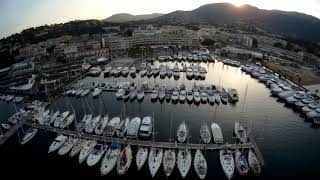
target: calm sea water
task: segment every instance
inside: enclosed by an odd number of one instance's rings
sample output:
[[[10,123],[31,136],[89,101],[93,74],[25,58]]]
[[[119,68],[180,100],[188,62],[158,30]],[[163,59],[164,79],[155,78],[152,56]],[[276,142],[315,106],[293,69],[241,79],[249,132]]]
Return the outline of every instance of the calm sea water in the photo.
[[[249,177],[243,178],[235,176],[235,179],[269,179],[273,178],[308,179],[319,179],[318,170],[320,157],[319,155],[320,143],[319,129],[313,126],[291,108],[287,107],[276,99],[270,96],[269,89],[237,68],[217,63],[202,63],[207,68],[208,73],[205,81],[190,81],[186,79],[185,74],[181,72],[181,78],[177,81],[173,79],[145,78],[136,77],[133,81],[131,77],[114,79],[110,78],[96,78],[88,77],[80,81],[89,87],[94,80],[105,81],[131,81],[140,82],[147,81],[151,83],[167,84],[172,86],[183,83],[188,87],[192,86],[194,82],[219,84],[227,88],[237,88],[240,98],[239,102],[235,105],[217,105],[201,104],[197,106],[189,104],[151,103],[150,97],[146,96],[141,104],[136,101],[126,103],[116,100],[115,93],[109,92],[103,92],[100,99],[92,99],[90,94],[85,100],[78,98],[59,98],[50,109],[63,111],[74,109],[77,114],[77,119],[81,120],[85,112],[90,110],[96,115],[100,112],[109,113],[110,117],[119,116],[123,114],[130,117],[152,115],[155,119],[156,141],[167,141],[170,137],[170,122],[172,121],[171,133],[174,138],[176,130],[182,120],[186,121],[190,129],[191,137],[189,141],[195,143],[199,142],[199,131],[202,123],[210,124],[214,121],[221,126],[225,141],[232,143],[234,121],[238,121],[251,129],[263,156],[266,164],[260,177]],[[90,168],[85,164],[79,165],[77,158],[69,158],[69,156],[59,156],[55,153],[47,154],[48,148],[56,135],[48,132],[38,132],[37,136],[25,146],[21,146],[17,143],[18,135],[15,136],[0,148],[0,161],[2,174],[13,176],[17,176],[21,174],[25,177],[42,177],[47,176],[61,178],[65,176],[89,178],[113,179],[118,178],[138,178],[151,179],[147,163],[141,172],[136,172],[135,160],[126,175],[119,177],[115,171],[105,177],[100,177],[100,164]],[[205,156],[208,163],[207,179],[226,179],[220,166],[217,152],[206,152]],[[14,111],[14,105],[0,102],[0,121],[4,122]],[[192,165],[186,179],[198,179]],[[176,167],[169,179],[182,178]],[[162,179],[166,178],[161,166],[155,179]],[[174,63],[166,63],[173,67]],[[247,93],[245,98],[246,87]]]

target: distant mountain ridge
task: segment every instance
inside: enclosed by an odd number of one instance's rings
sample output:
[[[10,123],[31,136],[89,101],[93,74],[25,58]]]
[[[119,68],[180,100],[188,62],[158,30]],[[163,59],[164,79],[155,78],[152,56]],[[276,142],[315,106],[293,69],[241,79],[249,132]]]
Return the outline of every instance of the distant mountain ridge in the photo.
[[[191,11],[177,11],[152,19],[141,21],[141,23],[174,24],[172,25],[193,23],[200,24],[210,24],[214,25],[221,24],[227,24],[241,22],[245,22],[269,31],[290,36],[296,38],[314,41],[320,41],[320,20],[315,17],[301,13],[295,12],[289,12],[277,10],[265,10],[249,5],[244,5],[240,7],[237,7],[229,3],[215,3],[204,5]]]
[[[165,14],[157,13],[148,14],[140,15],[133,15],[125,13],[119,13],[121,14],[116,14],[109,17],[103,20],[104,21],[117,23],[121,23],[125,22],[134,21],[146,20],[159,17]]]

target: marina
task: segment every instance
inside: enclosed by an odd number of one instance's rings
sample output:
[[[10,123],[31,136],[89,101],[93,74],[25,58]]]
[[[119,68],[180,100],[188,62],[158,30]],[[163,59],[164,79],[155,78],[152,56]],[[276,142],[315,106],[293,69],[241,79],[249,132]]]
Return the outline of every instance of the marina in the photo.
[[[109,122],[114,117],[124,113],[124,116],[128,116],[132,119],[137,116],[141,117],[140,122],[141,122],[143,118],[155,112],[155,117],[161,117],[162,120],[166,115],[160,115],[166,108],[170,109],[175,107],[181,110],[185,107],[188,113],[193,112],[198,109],[200,112],[196,113],[196,116],[191,116],[186,122],[186,129],[195,124],[198,129],[193,128],[188,134],[194,134],[195,131],[200,132],[200,125],[202,125],[206,122],[213,122],[209,120],[194,122],[189,119],[199,119],[195,117],[197,116],[202,117],[201,113],[205,113],[209,111],[211,115],[210,119],[216,119],[218,114],[224,111],[228,111],[235,115],[236,114],[240,113],[240,120],[242,125],[245,125],[246,129],[251,127],[250,122],[245,122],[244,118],[243,111],[247,111],[248,104],[252,103],[250,96],[251,91],[246,88],[242,88],[234,83],[228,84],[228,80],[223,80],[223,76],[216,76],[214,80],[206,79],[204,84],[204,88],[208,84],[220,84],[220,82],[226,82],[226,93],[231,89],[232,93],[227,95],[229,106],[223,106],[221,102],[224,95],[216,96],[211,91],[215,89],[206,90],[199,93],[199,101],[201,102],[206,101],[201,106],[191,103],[181,103],[177,104],[169,101],[164,101],[158,100],[159,104],[152,100],[153,97],[148,95],[155,93],[153,89],[143,91],[146,94],[143,101],[127,101],[124,99],[135,97],[130,94],[126,94],[127,97],[121,96],[123,100],[119,101],[115,95],[119,90],[119,88],[100,88],[105,81],[101,81],[106,78],[101,76],[95,77],[90,76],[78,81],[77,84],[82,84],[83,89],[79,95],[87,88],[98,87],[103,91],[98,93],[93,94],[90,90],[88,94],[80,97],[69,95],[66,93],[50,103],[47,107],[53,113],[58,110],[65,109],[70,111],[70,115],[76,111],[74,121],[64,127],[66,128],[55,128],[47,125],[39,124],[31,119],[20,121],[11,129],[5,133],[1,139],[3,144],[10,136],[14,136],[14,132],[24,127],[23,129],[30,128],[34,128],[43,131],[39,133],[53,133],[76,138],[77,139],[83,139],[97,142],[103,144],[107,144],[118,143],[124,146],[129,145],[133,147],[133,155],[135,155],[135,148],[143,147],[153,149],[169,149],[176,150],[177,156],[181,150],[188,149],[193,153],[200,149],[204,154],[216,151],[225,150],[229,150],[234,153],[237,149],[241,149],[247,152],[253,151],[256,156],[259,163],[264,170],[269,164],[265,165],[265,158],[264,158],[258,145],[254,136],[258,132],[254,129],[250,130],[247,141],[241,140],[242,143],[237,143],[233,136],[230,140],[230,134],[232,135],[234,129],[229,127],[225,130],[225,122],[219,121],[219,119],[217,124],[221,125],[223,134],[222,140],[217,139],[216,143],[213,137],[211,143],[209,138],[209,143],[203,144],[198,141],[200,136],[191,136],[189,141],[185,143],[171,142],[171,136],[168,143],[167,137],[162,137],[156,134],[156,140],[151,140],[149,139],[143,140],[136,138],[130,139],[132,138],[111,137],[102,135],[95,135],[84,131],[79,132],[72,126],[76,126],[77,122],[82,119],[83,113],[87,114],[88,111],[93,114],[92,120],[100,114],[101,118],[108,113],[109,117]],[[185,92],[181,91],[178,91],[177,102],[187,101],[190,98],[191,92],[195,91],[193,87],[195,82],[188,83],[189,79],[181,79],[181,84],[185,84]],[[117,78],[117,83],[125,85],[126,82],[135,81],[137,85],[137,87],[142,85],[145,79],[136,77],[134,78]],[[179,85],[174,79],[170,80],[163,79],[162,81],[160,77],[156,81],[162,84],[165,84],[174,87]],[[174,118],[174,127],[170,133],[170,134],[175,132],[174,128],[178,128],[178,125],[181,124],[181,120],[186,118],[180,115],[178,119]],[[188,177],[190,173],[183,172],[184,167],[186,170],[193,169],[193,164],[190,169],[181,165],[181,178]],[[154,132],[158,132],[160,127],[163,129],[163,125],[159,124],[159,120],[155,120]],[[215,68],[226,67],[220,62],[213,63],[207,63]],[[110,107],[106,101],[113,101],[115,107]],[[115,79],[111,78],[107,78],[107,82],[115,83]],[[234,67],[237,68],[235,72],[244,74],[239,67]],[[208,161],[207,169],[209,172],[212,167]],[[118,174],[123,174],[127,172],[120,169],[121,171],[117,170]],[[154,88],[158,83],[153,82],[149,82]],[[207,93],[208,97],[204,101],[203,93]],[[234,123],[233,118],[229,117],[229,123]],[[210,173],[206,176],[202,171],[201,177],[211,176]],[[132,136],[137,137],[136,130],[134,130]],[[155,108],[160,108],[160,112],[152,110]],[[208,73],[213,72],[209,69],[213,67],[208,66]],[[145,107],[144,113],[141,111],[140,107]],[[229,111],[237,107],[237,112]],[[210,131],[212,128],[211,123],[208,123]],[[211,108],[211,104],[215,104],[215,108]],[[224,118],[228,119],[228,115],[224,114]],[[141,90],[138,90],[135,95],[137,96]],[[234,91],[237,91],[237,95],[234,97]],[[168,124],[168,120],[161,123]],[[159,173],[155,173],[154,177],[157,177]],[[241,136],[236,133],[236,137],[243,137]],[[208,160],[208,158],[205,154],[204,159]],[[275,99],[272,97],[268,97],[270,100]],[[147,103],[150,107],[149,108],[145,106]],[[130,126],[130,123],[126,123],[128,127]],[[201,160],[201,156],[199,155],[199,161]],[[181,157],[181,161],[186,160]],[[92,148],[96,146],[94,145],[89,147]],[[97,86],[92,86],[93,84],[97,84]],[[237,87],[236,90],[231,87]],[[127,154],[129,159],[131,155]],[[92,161],[91,159],[90,164],[94,163]],[[173,119],[168,117],[165,119]],[[94,128],[93,131],[90,130],[89,132],[94,132]],[[215,133],[211,134],[215,137]],[[98,153],[98,149],[94,150]],[[132,94],[135,91],[131,90]],[[192,159],[195,156],[191,155]],[[100,81],[99,84],[95,82]],[[197,97],[195,95],[192,99]],[[166,133],[168,136],[168,129]],[[247,93],[249,93],[249,98],[247,94]],[[199,174],[199,170],[196,170]],[[90,156],[92,159],[93,155]],[[75,87],[74,85],[70,87]]]

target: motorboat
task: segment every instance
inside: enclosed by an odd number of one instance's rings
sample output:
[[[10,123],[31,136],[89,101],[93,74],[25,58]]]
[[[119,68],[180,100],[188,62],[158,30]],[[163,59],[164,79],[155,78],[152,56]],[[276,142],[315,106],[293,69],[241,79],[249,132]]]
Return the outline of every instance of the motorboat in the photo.
[[[33,139],[36,134],[38,130],[38,129],[35,128],[31,128],[27,130],[22,139],[20,143],[22,145],[26,144],[28,142],[32,139]]]
[[[142,120],[142,121],[139,131],[139,137],[146,138],[150,138],[151,134],[152,134],[153,126],[153,122],[152,117],[148,116],[146,118],[145,116]]]
[[[160,78],[163,79],[165,78],[167,73],[166,74],[166,69],[168,68],[164,67],[161,67],[160,70]]]
[[[86,96],[90,93],[90,89],[84,89],[81,94],[82,97]]]
[[[186,149],[182,150],[181,148],[178,152],[177,161],[177,165],[180,173],[182,177],[182,179],[184,179],[189,171],[190,167],[191,167],[192,159],[191,155],[190,150]]]
[[[187,79],[191,80],[192,79],[194,74],[193,75],[193,70],[191,68],[187,68],[186,73],[186,75]]]
[[[233,102],[232,103],[239,101],[238,92],[237,93],[236,89],[234,89],[230,88],[229,90],[228,88],[228,92],[229,102]]]
[[[101,94],[102,90],[99,88],[95,88],[92,94],[92,95],[94,98],[97,97]]]
[[[229,103],[228,102],[228,95],[224,88],[222,88],[222,92],[220,93],[219,94],[221,98],[221,102],[225,104]]]
[[[174,68],[173,73],[173,75],[175,79],[179,79],[180,77],[180,72],[179,68]]]
[[[117,100],[122,99],[123,95],[125,94],[125,90],[123,89],[118,89],[117,93],[116,94],[116,98],[119,99]]]
[[[172,94],[171,99],[173,103],[177,103],[177,102],[179,98],[179,92],[177,91],[173,91]]]
[[[105,115],[98,124],[95,128],[95,133],[98,135],[102,135],[104,131],[104,130],[108,124],[109,116],[107,115]]]
[[[204,179],[205,178],[207,173],[207,169],[208,169],[206,160],[203,155],[201,151],[198,149],[195,154],[194,161],[194,168],[197,174],[200,179]]]
[[[209,93],[208,91],[207,97],[208,95],[208,100],[209,104],[213,105],[215,102],[215,97],[213,92],[211,90]]]
[[[203,92],[201,94],[201,102],[203,103],[207,103],[208,99],[207,93]]]
[[[97,116],[91,120],[87,126],[85,127],[85,131],[88,133],[92,133],[93,131],[99,123],[101,119],[101,116],[99,115]]]
[[[60,149],[59,148],[58,154],[60,155],[64,155],[68,153],[79,140],[80,139],[70,136],[68,139]]]
[[[2,123],[1,126],[3,129],[7,130],[11,129],[11,128],[10,124],[4,123]]]
[[[214,142],[218,144],[222,144],[223,142],[223,137],[221,129],[219,125],[215,123],[212,123],[211,125],[211,129],[213,137]]]
[[[112,68],[113,67],[109,66],[104,68],[106,69],[103,71],[104,77],[109,77],[111,74]]]
[[[83,144],[83,148],[80,151],[79,158],[79,162],[80,164],[87,159],[87,158],[97,143],[96,141],[92,140],[88,140]]]
[[[123,70],[122,68],[121,73],[123,77],[127,77],[129,73],[129,67],[123,67]]]
[[[98,163],[104,154],[107,148],[107,144],[106,146],[101,144],[96,144],[90,153],[87,159],[87,161],[86,161],[88,166],[93,166]]]
[[[237,139],[239,139],[241,143],[246,143],[247,141],[247,135],[246,131],[243,127],[239,122],[235,122],[234,131],[235,136],[236,134]]]
[[[131,67],[129,73],[131,77],[136,77],[136,69],[133,65],[133,67]]]
[[[154,101],[156,101],[158,97],[158,91],[157,90],[153,90],[150,96],[151,96],[151,100]]]
[[[144,147],[140,147],[136,155],[136,161],[137,169],[139,172],[145,163],[148,157],[148,148]]]
[[[194,91],[193,98],[195,103],[198,104],[200,103],[201,99],[200,93],[197,91],[195,93]]]
[[[221,150],[220,149],[219,154],[220,163],[224,172],[228,179],[231,179],[233,177],[235,166],[234,159],[231,151],[229,150]]]
[[[126,173],[130,166],[132,162],[133,157],[132,155],[132,151],[130,145],[127,145],[121,152],[117,161],[117,173],[120,175],[124,175]]]
[[[183,121],[180,125],[177,130],[177,140],[181,143],[182,143],[186,141],[188,136],[188,131],[186,123]]]
[[[101,167],[100,169],[101,175],[105,175],[109,173],[115,166],[117,163],[118,158],[120,154],[121,149],[121,145],[117,143],[112,143],[109,147],[102,160]]]
[[[147,70],[146,69],[142,69],[140,72],[140,76],[143,77],[145,77],[147,73]]]
[[[114,136],[116,129],[116,128],[120,122],[121,121],[120,117],[115,117],[111,119],[108,124],[106,128],[105,127],[105,132],[107,136]]]
[[[145,94],[143,90],[139,90],[137,94],[137,98],[139,102],[143,101]]]
[[[204,124],[202,125],[201,126],[200,131],[200,135],[202,142],[206,144],[210,143],[211,139],[211,132],[209,127],[205,124]]]
[[[153,70],[153,77],[155,77],[155,78],[159,75],[160,71],[159,68],[154,67]]]
[[[197,68],[194,68],[193,71],[193,75],[196,80],[198,80],[200,77],[200,73]]]
[[[242,176],[246,176],[248,175],[249,167],[249,166],[245,157],[245,155],[238,150],[236,150],[235,157],[235,165],[239,175]]]
[[[136,117],[134,118],[130,121],[130,122],[128,126],[127,133],[126,133],[128,138],[134,138],[138,137],[138,134],[141,122],[141,118],[137,117]]]
[[[133,101],[137,98],[137,92],[138,94],[137,90],[132,90],[130,94],[130,99],[131,103]]]
[[[100,67],[101,66],[95,66],[97,67],[92,67],[89,72],[89,75],[94,76],[99,76],[101,74],[102,70]]]
[[[166,177],[169,177],[171,174],[175,166],[176,160],[176,154],[174,150],[172,149],[168,149],[164,151],[163,160],[162,162],[163,164],[164,171],[166,175]]]
[[[248,163],[250,168],[254,173],[257,176],[261,174],[261,166],[259,161],[255,153],[250,149],[248,153]]]
[[[58,149],[67,141],[68,137],[63,135],[58,135],[55,139],[51,144],[49,148],[48,154],[49,153],[50,153],[57,150]]]
[[[162,102],[164,101],[165,97],[165,91],[164,90],[160,90],[158,94],[159,101]]]
[[[166,74],[168,78],[171,78],[173,73],[173,70],[169,68],[168,67]]]
[[[13,100],[13,102],[18,103],[22,102],[24,98],[22,97],[15,97]]]
[[[149,168],[152,178],[155,176],[161,164],[163,157],[163,149],[159,148],[154,148],[153,146],[150,150],[148,160],[148,164]]]
[[[79,139],[73,146],[70,152],[70,157],[73,157],[78,154],[81,150],[83,146],[86,142],[87,141],[83,139]]]
[[[214,93],[215,102],[218,104],[220,104],[221,100],[220,95],[218,93]]]

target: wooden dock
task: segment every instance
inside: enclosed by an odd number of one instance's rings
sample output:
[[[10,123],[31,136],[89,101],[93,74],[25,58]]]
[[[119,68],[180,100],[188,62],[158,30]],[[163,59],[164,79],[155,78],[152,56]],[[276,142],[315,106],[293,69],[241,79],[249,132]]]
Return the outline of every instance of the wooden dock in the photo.
[[[251,143],[243,144],[200,144],[184,143],[180,143],[172,142],[174,143],[166,142],[157,142],[149,140],[143,141],[142,140],[130,139],[123,138],[109,137],[96,135],[84,133],[79,133],[75,131],[66,130],[58,128],[55,128],[37,124],[30,122],[25,121],[23,124],[27,126],[28,126],[46,131],[53,132],[58,134],[62,134],[70,136],[74,136],[86,139],[99,141],[109,143],[116,142],[114,143],[127,144],[138,146],[153,147],[159,148],[176,149],[189,149],[194,150],[201,149],[210,150],[233,149],[239,148],[250,149],[254,149],[254,144],[250,142]]]

